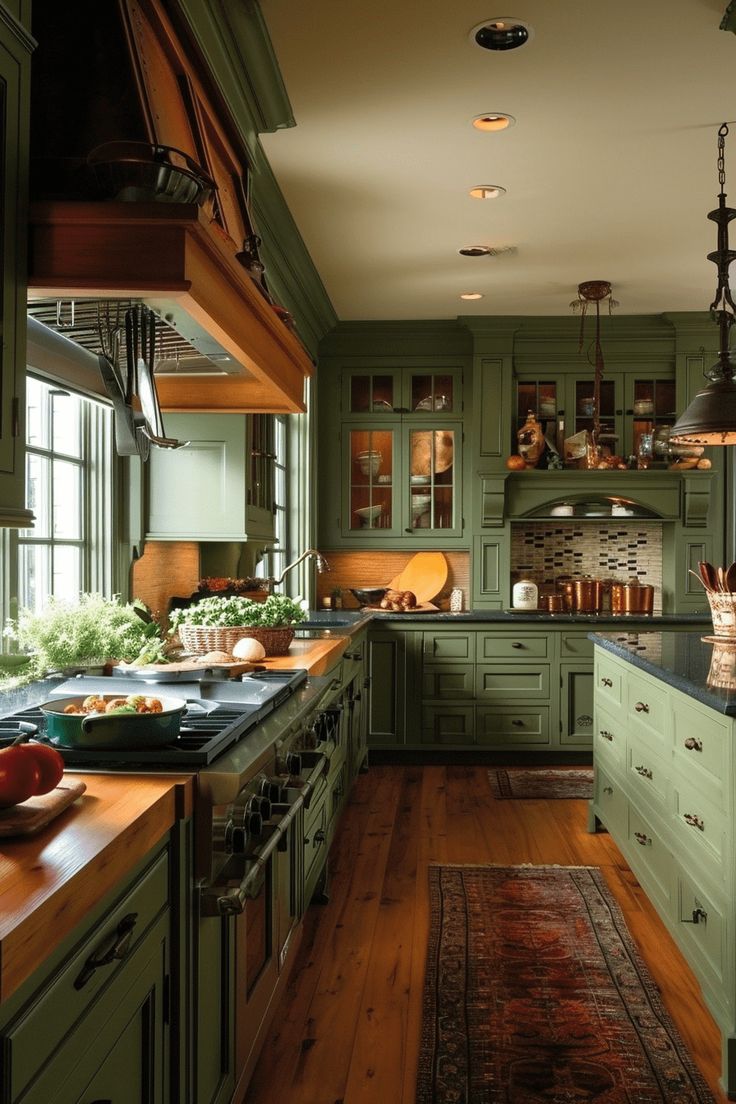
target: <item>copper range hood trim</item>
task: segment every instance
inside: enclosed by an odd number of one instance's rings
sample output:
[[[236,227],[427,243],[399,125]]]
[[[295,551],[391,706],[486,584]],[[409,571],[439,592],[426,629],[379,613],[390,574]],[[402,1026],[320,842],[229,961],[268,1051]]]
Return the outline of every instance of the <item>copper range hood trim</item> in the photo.
[[[57,201],[31,204],[29,231],[29,299],[55,297],[139,298],[166,317],[169,305],[173,319],[182,310],[240,365],[240,373],[216,378],[159,375],[157,385],[162,411],[304,412],[304,382],[313,372],[312,361],[296,336],[289,330],[232,255],[231,242],[219,240],[218,232],[198,206],[177,204]]]

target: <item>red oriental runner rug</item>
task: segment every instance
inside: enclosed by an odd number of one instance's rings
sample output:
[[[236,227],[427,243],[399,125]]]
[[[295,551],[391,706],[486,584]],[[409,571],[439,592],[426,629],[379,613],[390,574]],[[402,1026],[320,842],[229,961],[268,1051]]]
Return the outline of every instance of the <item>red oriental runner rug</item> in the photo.
[[[714,1103],[714,1099],[688,1053],[631,938],[621,912],[597,868],[537,866],[435,866],[430,868],[431,921],[416,1104],[679,1104]]]
[[[593,767],[589,768],[562,768],[546,769],[542,768],[500,769],[489,770],[488,774],[493,796],[498,799],[590,799],[593,795]]]

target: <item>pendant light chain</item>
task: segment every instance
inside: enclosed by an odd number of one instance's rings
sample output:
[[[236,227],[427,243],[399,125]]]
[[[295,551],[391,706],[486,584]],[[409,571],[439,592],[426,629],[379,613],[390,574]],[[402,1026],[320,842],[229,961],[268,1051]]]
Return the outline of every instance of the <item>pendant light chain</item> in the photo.
[[[720,127],[718,133],[718,157],[717,161],[718,173],[718,179],[720,186],[721,193],[725,194],[725,138],[729,132],[729,126],[724,122]]]

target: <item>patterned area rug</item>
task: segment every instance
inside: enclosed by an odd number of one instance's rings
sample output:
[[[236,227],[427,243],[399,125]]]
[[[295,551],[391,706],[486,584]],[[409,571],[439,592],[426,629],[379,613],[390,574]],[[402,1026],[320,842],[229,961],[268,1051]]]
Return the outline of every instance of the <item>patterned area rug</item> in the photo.
[[[590,799],[593,795],[593,768],[567,768],[545,769],[522,768],[520,769],[492,769],[488,773],[493,795],[496,799],[570,799],[577,798]]]
[[[694,1104],[716,1103],[692,1061],[627,930],[623,916],[597,868],[537,866],[435,866],[430,868],[431,925],[425,985],[417,1104]]]

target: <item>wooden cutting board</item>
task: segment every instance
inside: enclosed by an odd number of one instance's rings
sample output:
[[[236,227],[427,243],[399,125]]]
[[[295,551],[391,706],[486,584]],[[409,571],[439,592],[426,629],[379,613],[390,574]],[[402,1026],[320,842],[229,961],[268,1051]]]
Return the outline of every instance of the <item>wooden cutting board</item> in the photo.
[[[31,834],[41,829],[77,799],[87,789],[84,782],[74,782],[63,780],[55,789],[45,794],[29,798],[23,803],[0,810],[0,837],[4,837]]]
[[[221,676],[234,677],[253,671],[265,669],[262,663],[251,661],[233,661],[229,663],[205,663],[191,659],[165,664],[149,664],[145,666],[136,667],[119,664],[113,670],[113,674],[136,678],[156,677],[158,681],[167,681],[166,676],[173,682],[180,680],[185,681],[187,676],[195,675],[203,676],[215,673]]]
[[[374,606],[365,607],[363,608],[381,613],[394,615],[400,613],[407,616],[424,613],[439,612],[439,607],[429,602],[419,604],[415,607],[405,610],[398,610],[384,609],[379,606]]]
[[[448,572],[448,563],[442,552],[419,552],[413,556],[400,573],[388,585],[389,589],[413,591],[419,605],[431,602],[440,592],[446,583]]]

